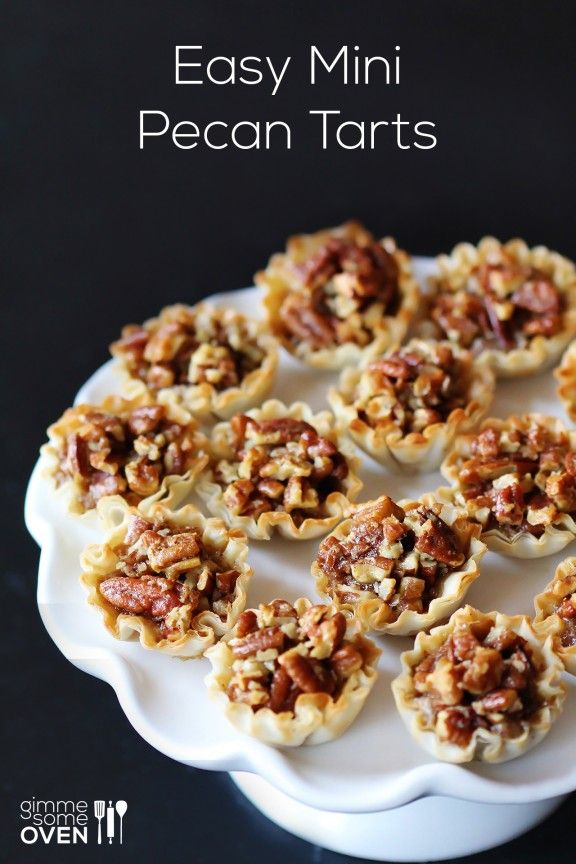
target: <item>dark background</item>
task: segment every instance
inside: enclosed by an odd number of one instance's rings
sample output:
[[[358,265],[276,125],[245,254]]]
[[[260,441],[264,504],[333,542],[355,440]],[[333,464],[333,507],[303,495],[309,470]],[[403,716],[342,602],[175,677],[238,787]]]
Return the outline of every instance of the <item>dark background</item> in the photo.
[[[83,380],[107,358],[106,347],[126,321],[139,321],[173,300],[192,302],[209,293],[243,286],[290,233],[322,227],[356,215],[377,233],[393,233],[410,252],[432,254],[487,233],[545,243],[574,258],[576,250],[573,228],[575,112],[574,15],[571,4],[556,2],[353,2],[128,2],[25,2],[1,3],[0,136],[2,143],[0,291],[3,395],[1,460],[3,601],[2,788],[0,852],[9,862],[99,861],[101,850],[81,847],[23,847],[18,840],[18,804],[25,798],[126,798],[129,803],[126,846],[101,853],[108,860],[217,862],[232,855],[238,864],[254,860],[333,862],[344,859],[294,839],[258,815],[233,789],[227,777],[183,768],[153,751],[130,729],[111,689],[68,664],[45,634],[35,608],[35,577],[38,555],[21,522],[25,484],[46,428],[72,400]],[[294,127],[292,151],[178,151],[165,136],[138,150],[138,110],[161,109],[177,120],[284,119]],[[286,79],[274,98],[267,87],[176,87],[173,82],[174,44],[204,44],[206,54],[293,56]],[[435,150],[397,150],[391,140],[374,151],[321,150],[318,123],[305,112],[318,107],[342,109],[342,119],[393,119],[399,110],[405,119],[435,121],[439,143]],[[346,87],[334,80],[314,89],[305,84],[310,43],[334,55],[342,43],[361,45],[362,53],[392,55],[401,44],[401,87]],[[573,858],[572,832],[576,803],[573,797],[552,819],[526,837],[476,859],[487,863]]]

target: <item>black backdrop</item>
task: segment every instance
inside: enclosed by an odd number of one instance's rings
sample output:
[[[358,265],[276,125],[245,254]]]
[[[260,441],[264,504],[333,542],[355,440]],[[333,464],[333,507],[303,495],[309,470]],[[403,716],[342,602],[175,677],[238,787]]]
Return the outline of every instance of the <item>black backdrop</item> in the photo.
[[[194,301],[207,294],[249,284],[253,273],[290,233],[336,223],[353,214],[378,233],[391,232],[412,252],[432,254],[487,232],[506,238],[517,234],[576,255],[573,231],[575,113],[574,16],[569,3],[475,2],[277,2],[198,0],[191,2],[29,2],[0,6],[2,185],[1,307],[3,388],[1,481],[3,524],[3,794],[1,848],[10,862],[63,861],[67,847],[22,847],[18,840],[18,801],[29,798],[126,798],[129,802],[130,845],[106,852],[107,860],[190,860],[212,863],[232,854],[239,863],[261,855],[277,860],[336,861],[338,857],[311,847],[272,827],[234,792],[227,778],[183,768],[154,752],[131,730],[109,688],[69,666],[44,633],[34,605],[36,549],[24,531],[21,514],[25,483],[47,424],[58,416],[88,374],[107,357],[106,347],[124,322],[143,319],[171,300]],[[284,119],[294,127],[292,151],[177,150],[165,136],[138,150],[138,109],[163,109],[173,120]],[[268,87],[176,87],[173,82],[174,44],[203,44],[206,58],[215,54],[293,56],[287,79],[273,98]],[[399,110],[405,119],[435,121],[439,144],[434,150],[400,150],[388,142],[374,151],[320,150],[318,129],[305,112],[317,108],[341,108],[343,119],[392,119]],[[401,45],[401,87],[346,87],[332,79],[313,91],[305,82],[309,44],[333,54],[342,44],[359,45],[364,53],[390,55]],[[538,861],[569,850],[569,827],[576,813],[574,800],[530,836],[479,858],[485,862]],[[75,847],[68,860],[91,862],[101,850]]]

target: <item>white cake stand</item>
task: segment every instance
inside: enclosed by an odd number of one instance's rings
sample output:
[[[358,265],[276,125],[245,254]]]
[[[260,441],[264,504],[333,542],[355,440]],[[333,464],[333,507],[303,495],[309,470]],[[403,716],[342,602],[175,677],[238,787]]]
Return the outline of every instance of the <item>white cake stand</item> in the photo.
[[[381,638],[380,676],[367,704],[350,730],[337,741],[315,747],[275,749],[235,732],[208,698],[203,680],[210,667],[206,660],[184,662],[143,649],[138,642],[117,642],[105,630],[97,612],[88,606],[79,578],[78,556],[86,543],[99,541],[96,516],[71,517],[38,463],[32,475],[26,501],[26,524],[42,550],[38,578],[38,605],[46,627],[56,645],[74,665],[112,684],[127,718],[142,737],[161,752],[185,764],[205,769],[228,771],[247,798],[271,820],[304,839],[345,854],[387,861],[439,860],[474,853],[510,840],[542,821],[576,786],[576,746],[573,731],[576,714],[576,684],[570,679],[566,709],[545,741],[522,758],[500,765],[455,766],[433,761],[411,740],[394,706],[389,684],[399,669],[399,654],[412,643],[407,639]],[[506,559],[490,553],[482,561],[482,576],[472,587],[466,600],[487,612],[495,608],[507,613],[532,613],[532,597],[546,585],[562,555],[533,561]],[[282,595],[290,600],[302,595],[315,596],[309,569],[318,541],[300,543],[281,540],[252,544],[249,559],[255,573],[249,599],[251,605]],[[566,418],[555,396],[552,375],[548,373],[539,377],[500,383],[491,415],[503,416],[524,411],[544,411]],[[325,391],[337,375],[308,370],[284,354],[273,395],[287,402],[303,398],[316,409],[326,408]],[[435,489],[442,482],[439,474],[410,477],[392,476],[366,458],[362,470],[365,500],[385,492],[399,499]],[[113,362],[99,369],[81,390],[76,401],[97,402],[120,386]],[[216,301],[254,314],[260,303],[256,288],[212,298]],[[430,260],[417,260],[417,275],[424,276],[430,269]]]

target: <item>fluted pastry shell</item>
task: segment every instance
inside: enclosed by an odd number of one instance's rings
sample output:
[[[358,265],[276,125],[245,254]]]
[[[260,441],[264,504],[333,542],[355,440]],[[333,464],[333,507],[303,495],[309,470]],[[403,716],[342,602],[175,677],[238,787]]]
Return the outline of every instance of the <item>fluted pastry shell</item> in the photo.
[[[197,422],[191,417],[184,419],[180,416],[176,417],[168,405],[166,407],[168,420],[181,424],[192,441],[192,447],[196,455],[189,460],[189,468],[181,475],[172,474],[165,475],[159,488],[154,494],[142,497],[130,492],[121,495],[130,498],[133,505],[145,510],[151,505],[158,502],[171,509],[176,508],[190,493],[200,472],[205,468],[208,462],[208,441],[205,435],[200,432]],[[135,409],[155,403],[149,394],[142,392],[129,400],[115,395],[106,396],[98,405],[81,404],[66,410],[60,418],[47,429],[48,442],[41,447],[41,460],[44,474],[54,480],[60,465],[59,451],[66,437],[81,425],[81,416],[83,411],[100,411],[116,415],[127,414]],[[70,515],[82,517],[89,514],[93,516],[95,508],[86,509],[81,499],[82,493],[82,484],[74,477],[69,477],[56,488],[56,494],[64,498]]]
[[[311,569],[319,595],[329,598],[336,608],[348,617],[357,619],[365,630],[387,635],[404,636],[411,635],[427,629],[446,618],[460,606],[470,587],[480,574],[480,562],[486,551],[486,545],[478,539],[480,532],[479,526],[467,519],[464,511],[446,503],[442,508],[440,516],[452,529],[466,551],[466,558],[462,565],[443,578],[441,594],[431,601],[427,610],[422,613],[405,608],[395,620],[391,620],[393,611],[387,602],[371,590],[361,590],[360,586],[344,584],[331,585],[328,576],[315,559]],[[403,499],[397,505],[408,512],[422,505],[428,506],[435,503],[434,495],[426,494],[415,500]],[[348,536],[354,524],[353,516],[340,523],[329,535],[341,541]],[[372,505],[376,502],[363,502],[356,507],[357,511]],[[356,594],[358,599],[350,600],[351,594]],[[378,501],[384,500],[387,496],[382,496]]]
[[[455,291],[464,286],[472,270],[503,250],[520,263],[537,268],[549,276],[564,300],[563,327],[561,331],[550,337],[539,334],[528,338],[526,347],[518,347],[507,350],[491,347],[482,350],[480,356],[492,365],[498,377],[513,377],[535,374],[555,363],[576,333],[576,269],[572,261],[542,245],[531,248],[521,239],[512,239],[504,244],[490,235],[481,239],[477,246],[467,242],[457,244],[450,254],[442,254],[436,258],[437,273],[430,281],[436,291]],[[419,332],[429,337],[435,328],[427,322]]]
[[[263,323],[230,308],[221,309],[207,302],[203,302],[190,307],[179,304],[162,309],[158,317],[147,320],[142,326],[152,333],[162,323],[168,322],[182,310],[195,318],[208,321],[214,319],[220,322],[225,329],[245,325],[249,335],[263,352],[263,358],[260,365],[245,375],[239,385],[219,390],[212,383],[178,384],[151,391],[144,381],[132,375],[120,353],[117,360],[122,392],[130,398],[151,394],[157,402],[170,407],[171,411],[184,422],[191,417],[206,421],[214,417],[224,419],[259,404],[266,398],[274,383],[278,362],[277,342],[270,334]],[[110,350],[115,354],[113,345]]]
[[[405,252],[398,248],[394,239],[388,236],[379,241],[386,251],[394,257],[399,271],[398,281],[399,305],[395,314],[383,314],[373,329],[374,339],[363,347],[351,341],[336,346],[315,349],[302,340],[297,344],[286,337],[282,324],[281,307],[288,294],[301,291],[298,268],[321,249],[333,237],[365,245],[373,240],[372,235],[357,221],[348,221],[334,228],[324,229],[311,234],[296,235],[288,239],[285,252],[272,255],[265,270],[255,273],[255,283],[264,289],[264,304],[270,328],[286,350],[305,363],[318,369],[341,369],[349,365],[356,365],[364,358],[379,354],[392,344],[403,340],[410,325],[417,313],[420,299],[420,289],[412,273],[411,257]]]
[[[348,474],[342,482],[343,491],[336,491],[329,493],[322,505],[326,515],[321,518],[309,517],[297,526],[290,513],[282,510],[265,512],[256,517],[233,514],[225,504],[223,487],[215,480],[210,464],[200,475],[195,490],[205,502],[210,513],[223,519],[228,525],[240,529],[253,539],[269,540],[274,530],[288,539],[302,540],[314,538],[330,531],[342,518],[351,501],[356,498],[363,485],[356,472],[361,462],[354,452],[353,446],[337,431],[332,414],[328,410],[315,414],[309,406],[301,401],[288,406],[278,400],[267,400],[260,408],[252,409],[245,414],[257,421],[284,417],[302,420],[312,425],[321,436],[330,440],[344,457],[348,465]],[[233,456],[230,422],[221,422],[212,429],[210,440],[211,464]]]
[[[497,527],[482,532],[481,537],[490,550],[509,556],[519,558],[532,558],[543,557],[561,552],[576,536],[576,520],[568,513],[562,513],[554,523],[547,525],[540,537],[524,531],[510,537]],[[459,469],[462,460],[469,456],[471,443],[477,433],[469,433],[457,437],[450,451],[441,466],[441,474],[451,483],[451,487],[440,487],[434,493],[438,500],[454,503],[458,506],[463,506],[458,497],[460,489],[459,478]],[[566,432],[572,449],[576,451],[576,431],[568,430],[559,418],[534,413],[505,419],[495,418],[488,418],[481,423],[478,433],[489,426],[499,430],[506,430],[513,425],[518,428],[527,428],[532,417],[551,432]]]
[[[576,557],[569,557],[559,564],[552,579],[541,593],[536,596],[534,601],[535,615],[533,622],[534,629],[542,637],[551,636],[555,651],[562,661],[567,672],[576,676],[576,645],[568,646],[563,646],[561,640],[563,626],[561,617],[557,613],[556,608],[563,599],[576,593]]]
[[[554,373],[559,383],[557,391],[559,397],[562,402],[567,413],[572,421],[576,421],[576,341],[573,341],[566,350],[563,356],[560,364],[556,369]]]
[[[447,624],[433,628],[430,633],[420,632],[416,638],[414,648],[401,654],[402,673],[392,681],[392,689],[397,709],[412,737],[427,753],[440,760],[455,763],[465,763],[474,760],[491,763],[498,763],[517,758],[541,741],[549,731],[562,709],[567,690],[561,680],[563,665],[553,649],[551,637],[541,641],[526,616],[521,615],[509,616],[498,612],[482,613],[468,605],[453,614]],[[416,702],[412,671],[425,657],[439,649],[458,625],[475,621],[489,621],[493,626],[506,628],[515,632],[527,641],[540,665],[536,679],[537,690],[545,704],[531,717],[523,722],[523,733],[516,738],[506,738],[486,728],[476,727],[467,746],[459,746],[452,742],[439,739]]]
[[[470,381],[467,402],[464,407],[452,410],[444,422],[438,422],[428,425],[421,431],[412,431],[405,434],[393,418],[380,421],[374,426],[362,419],[359,415],[356,391],[362,379],[367,373],[365,365],[360,368],[348,367],[342,371],[337,389],[331,388],[328,395],[328,401],[343,431],[347,432],[360,448],[393,472],[432,472],[438,468],[456,434],[475,428],[492,401],[494,390],[494,373],[488,363],[474,361],[471,353],[451,344],[452,350],[456,357],[469,366]],[[405,348],[414,347],[424,352],[430,343],[420,339],[412,339]],[[388,353],[398,349],[393,347]]]
[[[276,713],[266,706],[255,712],[248,704],[232,701],[225,692],[232,676],[232,665],[234,658],[228,643],[234,635],[234,630],[205,653],[212,665],[212,671],[205,679],[209,694],[221,707],[227,719],[238,731],[271,745],[291,747],[326,743],[342,735],[353,722],[363,706],[377,678],[377,663],[381,652],[372,641],[364,637],[353,623],[347,626],[346,639],[351,640],[364,659],[363,667],[349,676],[336,700],[327,693],[303,693],[297,697],[293,711]],[[300,598],[293,604],[300,615],[313,605],[307,598]]]
[[[176,638],[161,637],[153,620],[140,615],[122,613],[104,598],[98,589],[101,582],[113,573],[119,560],[114,550],[123,543],[130,517],[140,512],[132,508],[121,498],[117,496],[100,499],[97,509],[104,535],[102,544],[90,544],[84,550],[80,559],[82,568],[81,581],[88,590],[88,602],[101,612],[106,629],[117,639],[128,640],[137,635],[143,647],[183,658],[198,658],[219,638],[232,628],[246,604],[247,588],[253,572],[247,562],[248,547],[245,536],[241,532],[228,530],[220,520],[206,518],[193,507],[186,506],[172,512],[159,504],[152,504],[140,515],[149,520],[159,519],[163,524],[197,529],[204,545],[217,551],[228,568],[238,571],[233,600],[225,620],[210,609],[193,614],[187,631]]]

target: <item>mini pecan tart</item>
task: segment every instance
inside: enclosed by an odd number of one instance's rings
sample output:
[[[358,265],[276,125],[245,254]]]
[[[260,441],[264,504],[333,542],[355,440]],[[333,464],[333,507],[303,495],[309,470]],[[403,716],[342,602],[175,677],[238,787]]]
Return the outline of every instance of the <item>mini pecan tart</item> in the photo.
[[[561,363],[554,373],[559,383],[557,393],[564,406],[565,410],[572,421],[576,421],[576,340],[568,348],[564,354]]]
[[[424,334],[448,339],[479,354],[484,354],[500,376],[514,376],[534,373],[556,361],[576,331],[576,270],[572,262],[541,245],[531,249],[521,240],[512,240],[504,244],[492,237],[484,237],[476,247],[468,243],[457,244],[450,255],[440,255],[437,260],[438,274],[431,280],[435,290],[429,309],[429,321],[422,328]]]
[[[533,622],[535,631],[542,637],[551,635],[556,652],[562,661],[566,670],[576,676],[576,557],[570,557],[561,562],[557,568],[553,580],[549,583],[541,594],[537,595],[534,601],[536,614]]]
[[[178,304],[164,308],[158,317],[148,320],[142,325],[128,325],[123,328],[121,338],[110,346],[111,353],[120,360],[124,376],[125,391],[131,396],[150,392],[161,404],[169,404],[188,415],[204,418],[212,414],[224,418],[258,404],[265,398],[273,383],[277,366],[277,352],[275,340],[264,331],[260,323],[231,309],[219,309],[205,302],[192,307]]]
[[[372,642],[364,637],[353,623],[347,623],[343,615],[329,606],[313,604],[301,597],[292,605],[285,600],[278,599],[242,613],[233,631],[206,653],[214,668],[206,681],[211,696],[223,704],[226,716],[236,729],[269,744],[291,746],[323,743],[339,736],[350,726],[362,707],[377,677],[377,662],[380,652]]]
[[[416,637],[414,649],[401,654],[402,672],[391,684],[398,710],[411,734],[420,746],[433,756],[444,761],[460,763],[476,760],[494,763],[516,758],[538,743],[548,732],[561,711],[567,691],[561,681],[562,663],[553,650],[551,639],[540,640],[525,616],[509,616],[496,612],[485,614],[467,606],[454,613],[447,625],[436,627],[428,634],[421,633]]]
[[[439,489],[436,494],[440,500],[449,500],[466,508],[470,517],[483,525],[482,537],[490,549],[519,558],[539,557],[559,552],[576,537],[576,432],[567,430],[557,418],[536,414],[510,417],[506,420],[491,418],[484,421],[479,433],[459,436],[441,468],[443,475],[453,484],[451,489]]]
[[[211,439],[211,465],[201,474],[196,488],[211,512],[256,539],[268,540],[274,528],[283,536],[294,539],[308,539],[326,533],[338,523],[347,507],[360,491],[362,484],[355,472],[360,462],[348,442],[340,437],[335,427],[333,415],[326,411],[315,414],[306,404],[297,402],[289,407],[277,400],[269,400],[259,409],[235,415],[231,421],[218,424],[213,429]]]
[[[410,258],[390,237],[378,241],[359,223],[351,221],[335,228],[290,238],[285,253],[273,254],[266,269],[255,276],[255,282],[266,290],[264,301],[271,329],[288,351],[314,367],[335,369],[355,364],[364,356],[380,353],[393,343],[402,341],[418,307],[420,291],[412,275]]]
[[[207,465],[207,439],[198,430],[197,423],[190,418],[185,424],[177,422],[168,408],[162,405],[110,396],[97,406],[83,404],[67,409],[61,418],[48,429],[49,441],[41,450],[48,474],[53,478],[57,488],[66,494],[71,512],[82,514],[93,509],[103,496],[120,495],[130,504],[144,507],[160,499],[167,506],[175,506],[188,494],[198,473]]]
[[[401,501],[398,505],[386,496],[359,506],[352,517],[342,522],[320,545],[312,570],[318,592],[331,598],[336,608],[358,619],[365,629],[393,635],[409,635],[427,628],[450,615],[460,604],[470,586],[479,575],[479,562],[487,547],[478,540],[480,528],[465,517],[465,512],[449,504],[441,505],[430,495],[425,495],[418,501]]]
[[[108,497],[100,500],[97,508],[105,533],[104,543],[87,546],[81,557],[83,572],[80,580],[89,590],[88,602],[101,610],[106,628],[118,639],[130,639],[136,632],[144,648],[157,649],[171,655],[189,658],[198,657],[233,626],[246,604],[246,590],[252,572],[246,561],[248,548],[245,536],[240,531],[228,531],[220,520],[206,518],[189,505],[173,512],[159,504],[150,507],[145,517],[119,497]]]
[[[494,387],[494,375],[488,364],[475,362],[471,353],[447,342],[428,342],[415,338],[405,346],[392,350],[383,357],[370,360],[363,369],[347,368],[342,373],[338,389],[329,390],[329,402],[341,426],[363,450],[393,471],[431,471],[438,468],[447,449],[456,434],[474,428],[491,403]]]

